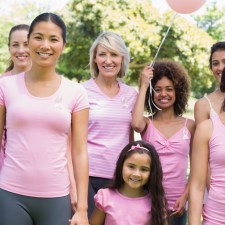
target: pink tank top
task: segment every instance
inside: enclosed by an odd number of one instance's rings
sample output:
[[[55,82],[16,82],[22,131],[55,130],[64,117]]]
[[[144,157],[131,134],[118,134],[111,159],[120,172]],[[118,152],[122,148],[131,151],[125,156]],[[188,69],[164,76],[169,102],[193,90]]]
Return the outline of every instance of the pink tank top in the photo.
[[[149,142],[153,144],[157,151],[159,155],[162,166],[163,172],[163,184],[168,204],[169,209],[173,209],[174,205],[176,201],[183,193],[185,189],[186,185],[186,177],[188,164],[188,160],[190,148],[190,142],[191,134],[186,126],[188,118],[185,121],[184,127],[174,134],[168,139],[157,129],[156,129],[151,120],[150,120],[146,131],[142,138],[144,140]]]
[[[225,126],[221,121],[219,116],[211,118],[213,124],[213,132],[209,142],[209,163],[211,175],[210,180],[210,188],[208,194],[207,200],[204,207],[203,212],[203,225],[225,225],[225,140],[224,136],[225,132]]]

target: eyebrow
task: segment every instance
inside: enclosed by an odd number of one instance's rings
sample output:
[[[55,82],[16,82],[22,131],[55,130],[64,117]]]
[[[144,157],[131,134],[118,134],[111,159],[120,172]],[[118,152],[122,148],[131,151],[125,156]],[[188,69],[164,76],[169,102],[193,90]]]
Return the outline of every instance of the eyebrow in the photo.
[[[44,36],[44,34],[37,32],[32,34],[33,35],[37,35]],[[54,37],[59,38],[59,36],[55,35],[50,35],[50,37]]]

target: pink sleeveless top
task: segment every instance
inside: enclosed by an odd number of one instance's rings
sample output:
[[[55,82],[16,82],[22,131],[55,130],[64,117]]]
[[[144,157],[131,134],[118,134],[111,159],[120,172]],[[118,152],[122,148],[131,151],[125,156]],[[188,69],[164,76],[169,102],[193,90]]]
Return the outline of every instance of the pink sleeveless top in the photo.
[[[225,132],[225,127],[218,116],[212,118],[213,126],[213,132],[209,142],[209,162],[211,174],[210,181],[210,189],[208,193],[208,197],[203,210],[203,225],[225,225],[225,140],[224,136]]]
[[[186,177],[188,164],[188,160],[190,148],[190,142],[191,134],[186,126],[187,122],[187,118],[185,121],[184,127],[174,134],[168,139],[157,129],[156,129],[151,120],[150,121],[146,131],[142,138],[144,140],[149,142],[153,144],[157,151],[159,155],[162,166],[163,172],[163,184],[166,196],[168,203],[168,207],[172,210],[176,201],[183,193],[185,189],[186,185]]]

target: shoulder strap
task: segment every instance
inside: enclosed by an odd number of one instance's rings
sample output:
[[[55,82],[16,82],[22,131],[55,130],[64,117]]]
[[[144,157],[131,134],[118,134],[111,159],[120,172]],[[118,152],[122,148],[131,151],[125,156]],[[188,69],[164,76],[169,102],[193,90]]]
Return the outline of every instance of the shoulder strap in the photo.
[[[208,97],[206,96],[203,97],[208,101],[208,102],[210,106],[210,109],[212,109],[212,106],[210,101]]]

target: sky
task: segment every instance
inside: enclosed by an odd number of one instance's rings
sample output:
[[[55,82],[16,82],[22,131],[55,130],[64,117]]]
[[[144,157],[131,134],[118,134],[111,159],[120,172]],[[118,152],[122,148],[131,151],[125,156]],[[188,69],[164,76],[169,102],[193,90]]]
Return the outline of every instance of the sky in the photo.
[[[29,0],[35,2],[40,5],[43,5],[49,8],[49,10],[54,11],[62,8],[71,0]],[[151,1],[155,7],[159,9],[160,11],[164,11],[170,8],[166,0],[151,0]],[[193,13],[200,13],[204,11],[207,5],[209,5],[212,1],[216,1],[217,4],[221,6],[225,6],[225,1],[223,0],[206,0],[206,2],[201,8],[201,9]],[[4,1],[5,6],[10,5],[12,4],[10,3],[15,3],[20,4],[18,3],[23,2],[23,0],[0,0],[1,5]],[[138,0],[140,1],[142,0]],[[194,0],[196,1],[198,0]],[[15,4],[14,5],[15,7]]]

